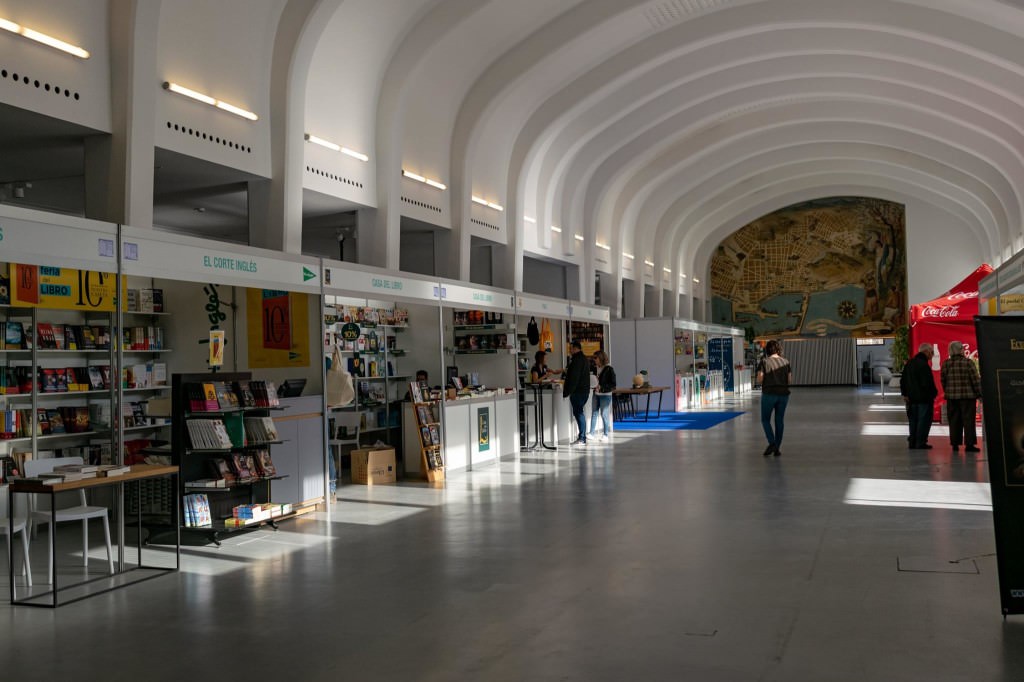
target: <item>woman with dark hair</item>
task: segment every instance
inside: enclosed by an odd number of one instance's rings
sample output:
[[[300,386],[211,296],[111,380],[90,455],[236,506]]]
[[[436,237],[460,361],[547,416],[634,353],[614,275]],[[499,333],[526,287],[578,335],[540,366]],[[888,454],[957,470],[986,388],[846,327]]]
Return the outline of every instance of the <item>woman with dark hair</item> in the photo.
[[[549,380],[553,376],[559,374],[559,371],[549,369],[545,362],[546,358],[546,352],[542,350],[538,350],[535,354],[535,362],[530,371],[531,383],[538,383]]]
[[[611,408],[613,393],[617,382],[614,370],[610,365],[608,356],[602,349],[593,354],[594,363],[598,372],[596,379],[597,383],[595,390],[595,401],[592,411],[589,437],[597,438],[596,429],[599,415],[603,424],[603,430],[602,441],[607,441],[610,435],[611,417]]]
[[[777,340],[769,340],[765,347],[765,356],[760,362],[757,369],[757,380],[762,386],[761,413],[761,421],[768,444],[762,456],[781,456],[780,446],[783,438],[785,412],[790,394],[789,385],[791,377],[791,369],[789,361],[782,357],[782,346]],[[774,432],[772,426],[772,416],[774,412]]]

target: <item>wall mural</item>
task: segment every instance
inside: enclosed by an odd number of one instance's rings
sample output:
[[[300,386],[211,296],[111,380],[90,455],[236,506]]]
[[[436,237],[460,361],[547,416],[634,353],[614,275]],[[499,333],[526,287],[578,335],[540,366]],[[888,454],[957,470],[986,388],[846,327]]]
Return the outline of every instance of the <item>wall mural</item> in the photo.
[[[856,197],[831,197],[793,205],[759,218],[736,232],[720,244],[711,265],[712,310],[715,323],[754,328],[756,336],[865,336],[890,335],[906,321],[906,275],[905,218],[903,205],[876,199]]]

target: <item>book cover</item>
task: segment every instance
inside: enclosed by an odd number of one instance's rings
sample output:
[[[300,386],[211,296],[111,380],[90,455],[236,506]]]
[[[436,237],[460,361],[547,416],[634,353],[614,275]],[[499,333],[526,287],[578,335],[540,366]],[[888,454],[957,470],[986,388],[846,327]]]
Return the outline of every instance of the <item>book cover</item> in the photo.
[[[234,409],[239,407],[237,396],[228,386],[226,382],[217,382],[215,386],[217,401],[221,410],[227,410]]]
[[[225,481],[225,485],[232,483],[237,479],[228,462],[225,458],[215,458],[209,461],[215,478]]]
[[[90,390],[101,390],[105,388],[103,380],[103,376],[99,366],[92,365],[87,368],[89,385]]]
[[[417,405],[416,409],[418,420],[421,425],[425,425],[431,422],[429,411],[426,405]]]
[[[430,432],[430,440],[431,444],[436,445],[440,445],[441,443],[440,430],[436,424],[433,424],[428,427]]]
[[[89,431],[90,427],[89,408],[86,406],[77,406],[73,408],[74,419],[73,424],[73,431],[77,433]]]
[[[65,426],[62,416],[59,410],[55,408],[46,408],[46,414],[50,427],[50,434],[58,434],[67,432]]]
[[[106,389],[110,388],[111,384],[110,369],[110,365],[101,365],[100,368],[103,388]]]
[[[73,325],[64,325],[64,337],[65,347],[69,350],[78,350],[79,348],[78,335]]]
[[[58,390],[58,384],[56,370],[52,368],[41,369],[42,377],[42,388],[43,392],[52,393],[56,393]]]
[[[253,476],[252,472],[248,469],[242,455],[238,453],[236,453],[231,456],[230,460],[232,468],[237,477],[241,480],[252,478]]]
[[[60,324],[52,325],[50,333],[52,344],[53,342],[52,348],[57,349],[66,349],[64,333],[64,325]]]
[[[94,330],[91,326],[86,325],[79,328],[79,335],[82,348],[83,349],[91,350],[96,348],[96,338]]]
[[[37,408],[37,435],[49,435],[51,431],[49,417],[45,408]]]
[[[263,477],[271,477],[276,476],[276,468],[273,463],[269,449],[262,449],[256,452],[257,467]]]
[[[217,397],[216,389],[214,383],[203,383],[202,387],[204,399],[204,409],[208,411],[217,411],[220,407]]]
[[[56,380],[56,390],[59,392],[65,392],[69,391],[67,372],[66,368],[57,368],[53,370]]]
[[[8,272],[8,265],[5,263],[0,264],[0,305],[10,305],[10,280]]]
[[[424,426],[420,428],[421,442],[424,446],[428,446],[432,444],[429,428],[428,426]]]
[[[7,321],[5,327],[5,349],[25,349],[24,328],[22,322],[12,321]]]
[[[203,390],[202,385],[197,383],[191,383],[186,386],[186,393],[189,406],[189,411],[194,412],[205,411],[205,396]]]

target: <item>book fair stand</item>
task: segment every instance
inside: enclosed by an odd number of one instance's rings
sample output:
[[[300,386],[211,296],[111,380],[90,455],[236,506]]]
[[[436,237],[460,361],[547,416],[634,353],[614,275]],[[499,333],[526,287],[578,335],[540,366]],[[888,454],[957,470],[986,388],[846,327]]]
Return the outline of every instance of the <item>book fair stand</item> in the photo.
[[[120,245],[124,273],[130,278],[141,278],[162,296],[162,315],[173,315],[163,334],[169,355],[162,399],[149,401],[147,413],[170,424],[168,436],[129,449],[136,458],[168,458],[182,473],[175,497],[182,509],[175,523],[190,541],[219,543],[223,535],[265,525],[276,526],[276,521],[312,510],[327,497],[324,455],[321,338],[321,271],[318,259],[188,236],[126,226],[122,228]],[[156,489],[145,510],[156,519],[168,515],[168,507]],[[165,541],[156,530],[150,542]]]
[[[570,305],[566,300],[525,293],[516,293],[516,318],[518,355],[517,369],[520,391],[520,440],[524,448],[554,450],[559,443],[567,444],[576,438],[576,429],[568,402],[562,398],[562,373],[567,366],[570,340],[568,330],[571,315]],[[535,383],[531,381],[531,372],[538,350],[546,353],[545,363],[554,374]],[[531,341],[530,326],[535,325],[535,342]]]
[[[328,443],[338,473],[343,471],[344,458],[351,458],[353,482],[372,483],[367,470],[367,480],[362,480],[360,462],[371,457],[381,463],[384,477],[388,465],[410,477],[443,480],[445,465],[439,404],[441,387],[445,384],[442,351],[440,283],[433,278],[325,259],[323,263],[324,293],[324,365],[341,362],[341,369],[353,376],[354,396],[350,404],[326,405]],[[423,432],[418,420],[423,405],[429,406]],[[417,373],[426,372],[425,390],[417,382]],[[414,402],[412,383],[416,383],[419,400]]]
[[[444,340],[445,386],[443,408],[444,435],[446,463],[449,469],[471,468],[518,452],[517,359],[514,293],[506,290],[446,280],[439,280]]]
[[[0,510],[10,538],[20,532],[23,557],[10,556],[11,602],[51,608],[178,569],[180,555],[149,565],[155,554],[142,550],[141,485],[177,478],[177,467],[131,459],[127,449],[136,437],[166,438],[167,423],[146,416],[145,403],[166,393],[166,340],[154,315],[155,301],[147,280],[122,273],[118,225],[4,206],[0,208],[0,236],[3,258],[0,269],[0,408],[3,418],[0,434]],[[46,514],[38,539],[50,544],[47,574],[30,567],[27,517],[30,503]],[[56,529],[65,521],[78,521],[83,526],[80,562],[73,566],[66,555],[57,554]],[[90,545],[88,530],[90,519],[102,526],[106,560],[89,563]],[[126,553],[127,536],[132,535],[138,548]],[[144,289],[146,308],[138,308]]]

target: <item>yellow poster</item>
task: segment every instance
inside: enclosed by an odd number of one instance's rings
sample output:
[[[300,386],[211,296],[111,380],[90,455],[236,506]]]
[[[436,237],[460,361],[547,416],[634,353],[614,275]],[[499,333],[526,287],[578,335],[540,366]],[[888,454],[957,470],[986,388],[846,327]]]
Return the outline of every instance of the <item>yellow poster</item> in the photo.
[[[11,305],[18,306],[73,310],[115,311],[116,274],[67,268],[11,263],[9,272]],[[122,297],[127,293],[127,280],[122,276]]]
[[[249,368],[270,368],[309,367],[310,349],[308,298],[307,294],[265,289],[247,289],[247,319]]]

